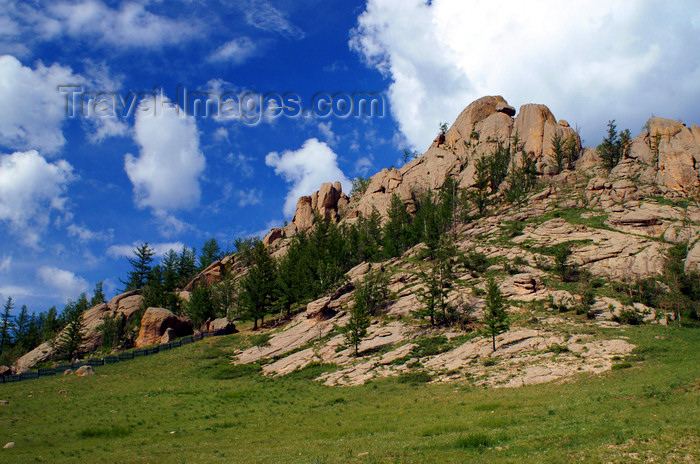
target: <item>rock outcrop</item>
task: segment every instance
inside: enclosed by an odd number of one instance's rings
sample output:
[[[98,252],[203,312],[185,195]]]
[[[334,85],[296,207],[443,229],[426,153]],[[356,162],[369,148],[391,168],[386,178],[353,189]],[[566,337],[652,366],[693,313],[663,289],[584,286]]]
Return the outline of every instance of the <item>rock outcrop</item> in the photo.
[[[138,348],[160,343],[161,339],[168,329],[173,329],[177,337],[188,335],[193,333],[193,322],[186,318],[178,316],[166,309],[150,307],[146,311],[143,316],[141,322],[141,326],[138,337],[134,345]]]
[[[349,199],[347,195],[342,192],[342,186],[340,182],[334,183],[324,183],[319,190],[308,196],[303,196],[298,199],[296,211],[293,219],[291,223],[279,228],[272,229],[263,239],[264,246],[270,246],[284,238],[292,236],[299,232],[310,230],[313,226],[317,215],[323,218],[329,218],[337,222],[344,213],[349,203]]]

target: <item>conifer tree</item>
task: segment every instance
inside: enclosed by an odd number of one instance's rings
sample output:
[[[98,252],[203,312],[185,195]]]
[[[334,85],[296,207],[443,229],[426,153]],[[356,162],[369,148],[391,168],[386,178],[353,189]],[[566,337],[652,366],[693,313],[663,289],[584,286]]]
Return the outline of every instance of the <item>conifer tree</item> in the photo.
[[[126,282],[122,281],[125,285],[125,291],[140,289],[144,288],[147,282],[148,277],[152,269],[151,265],[154,259],[155,252],[149,245],[147,241],[133,251],[134,257],[127,258],[133,269],[130,271]]]
[[[26,344],[26,341],[30,324],[30,315],[29,317],[27,306],[23,304],[19,315],[15,316],[14,320],[13,335],[13,340],[14,344],[22,346]]]
[[[93,307],[99,304],[106,303],[106,299],[105,295],[103,291],[103,281],[99,281],[95,286],[93,293],[93,297],[91,298],[89,306]]]
[[[265,249],[261,241],[257,241],[254,246],[253,255],[253,262],[246,275],[241,279],[239,299],[241,307],[245,315],[254,322],[253,331],[258,329],[258,321],[263,322],[265,315],[269,313],[275,300],[275,289],[276,271],[274,262]]]
[[[69,301],[63,311],[62,316],[66,323],[65,327],[61,332],[58,339],[55,343],[55,347],[58,353],[66,356],[69,360],[79,353],[84,340],[85,332],[84,313],[88,308],[88,302],[84,292],[76,302]]]
[[[614,168],[629,151],[631,143],[631,135],[628,128],[618,134],[614,119],[608,122],[608,132],[602,143],[596,149],[603,161],[605,167],[609,169]]]
[[[13,327],[13,323],[10,312],[14,306],[12,298],[9,296],[7,301],[3,307],[3,311],[0,320],[0,353],[4,352],[8,348],[10,344]]]
[[[509,330],[509,318],[502,294],[495,280],[491,278],[488,284],[484,317],[483,321],[485,325],[482,331],[483,335],[492,337],[492,346],[494,351],[496,351],[496,336]]]
[[[207,240],[202,248],[201,254],[199,260],[199,271],[202,271],[215,262],[219,260],[223,257],[221,249],[215,237]]]
[[[391,198],[390,205],[387,214],[388,219],[383,229],[382,241],[385,255],[389,257],[397,257],[402,255],[411,245],[411,219],[406,207],[397,194],[393,194]]]

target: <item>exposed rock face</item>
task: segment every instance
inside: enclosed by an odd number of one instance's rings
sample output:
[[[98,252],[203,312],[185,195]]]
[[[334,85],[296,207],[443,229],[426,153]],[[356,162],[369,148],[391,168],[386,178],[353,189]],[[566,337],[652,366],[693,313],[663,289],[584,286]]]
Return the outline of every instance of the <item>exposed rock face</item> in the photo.
[[[237,332],[235,324],[231,321],[224,317],[225,318],[221,318],[215,319],[208,324],[208,330],[217,333],[228,334],[232,334]]]
[[[0,365],[0,376],[11,375],[12,373],[12,371],[8,366]]]
[[[342,186],[339,181],[334,183],[323,183],[320,189],[309,196],[303,196],[298,199],[296,211],[292,222],[284,227],[272,229],[263,239],[263,245],[268,246],[273,245],[280,240],[286,237],[290,237],[299,232],[309,230],[313,227],[316,213],[324,218],[330,218],[335,221],[338,221],[345,211],[349,202],[349,198],[342,191]]]
[[[220,281],[222,275],[234,265],[234,255],[229,255],[213,263],[200,273],[185,286],[184,291],[191,292],[198,283],[208,286],[214,284]]]
[[[112,298],[107,305],[112,312],[121,314],[125,317],[126,321],[130,320],[132,315],[140,308],[143,298],[141,295],[141,290],[135,290],[123,293]]]
[[[158,344],[168,328],[172,328],[178,336],[188,335],[193,333],[193,324],[189,319],[179,317],[167,309],[151,307],[147,309],[142,318],[140,332],[135,344],[137,348],[151,345]]]
[[[165,331],[162,336],[160,340],[160,344],[166,344],[171,342],[175,340],[177,337],[176,331],[172,328],[168,327]]]

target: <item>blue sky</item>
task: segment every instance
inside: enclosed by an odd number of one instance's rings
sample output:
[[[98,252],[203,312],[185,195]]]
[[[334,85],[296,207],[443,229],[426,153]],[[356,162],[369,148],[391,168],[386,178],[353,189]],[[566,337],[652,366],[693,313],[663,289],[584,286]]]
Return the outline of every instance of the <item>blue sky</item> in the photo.
[[[231,1],[68,0],[19,2],[0,0],[0,299],[12,298],[38,312],[89,290],[102,279],[111,297],[128,269],[125,257],[136,244],[148,240],[161,252],[184,245],[199,247],[212,236],[224,246],[238,237],[259,234],[292,218],[296,197],[316,191],[322,182],[341,180],[348,189],[349,179],[400,163],[403,147],[425,151],[442,121],[452,122],[462,108],[481,95],[501,94],[514,106],[532,102],[548,104],[556,116],[580,127],[587,146],[597,145],[610,118],[637,134],[651,113],[700,124],[697,100],[700,88],[700,13],[693,1],[567,2],[506,2],[377,0],[359,1],[283,0]],[[380,93],[385,100],[384,117],[293,116],[265,117],[257,124],[246,124],[235,118],[179,117],[170,107],[157,117],[143,108],[120,117],[66,116],[66,96],[58,86],[79,85],[86,93],[107,93],[128,101],[130,93],[161,91],[166,99],[176,100],[179,88],[221,95],[225,93],[296,94],[305,108],[316,94]]]

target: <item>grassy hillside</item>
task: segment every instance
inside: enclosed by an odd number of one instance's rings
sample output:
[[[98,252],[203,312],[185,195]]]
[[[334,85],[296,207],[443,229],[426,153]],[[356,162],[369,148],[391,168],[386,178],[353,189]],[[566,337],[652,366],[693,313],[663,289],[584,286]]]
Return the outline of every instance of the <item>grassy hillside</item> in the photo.
[[[627,337],[638,347],[633,356],[618,363],[617,368],[598,376],[581,375],[564,384],[553,383],[514,389],[481,389],[465,383],[437,384],[416,383],[405,377],[376,380],[360,387],[340,388],[322,386],[312,380],[325,366],[311,366],[283,378],[268,379],[257,373],[258,366],[232,366],[227,362],[233,349],[247,345],[245,334],[209,339],[174,351],[100,368],[92,377],[57,377],[0,386],[0,399],[11,401],[9,405],[0,405],[0,445],[13,440],[15,448],[0,450],[0,462],[220,463],[475,462],[627,462],[634,460],[661,462],[694,462],[700,454],[700,349],[700,332],[692,329],[669,329],[659,326],[642,326],[610,330],[616,337]]]

